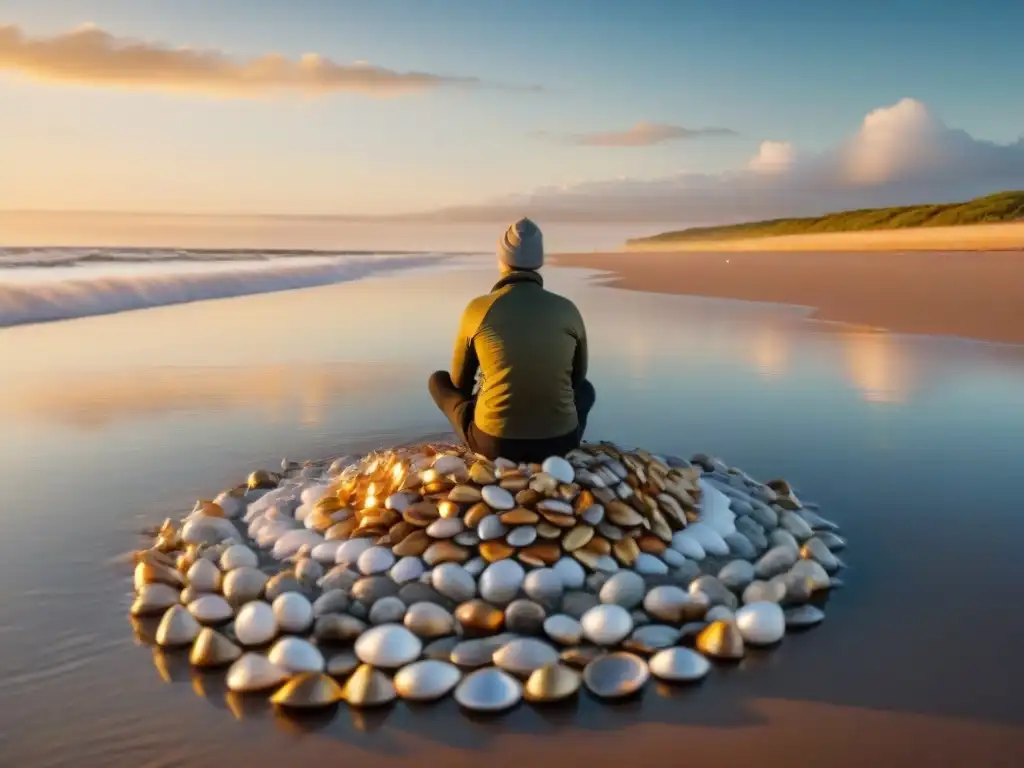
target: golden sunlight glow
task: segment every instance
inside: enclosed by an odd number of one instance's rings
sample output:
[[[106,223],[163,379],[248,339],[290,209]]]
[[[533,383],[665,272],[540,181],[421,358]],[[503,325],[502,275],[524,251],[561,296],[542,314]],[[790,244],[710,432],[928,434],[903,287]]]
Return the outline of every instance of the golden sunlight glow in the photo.
[[[754,344],[752,352],[753,362],[759,372],[766,377],[773,378],[784,375],[789,366],[790,358],[789,340],[785,331],[771,324],[761,324],[754,338]]]
[[[858,329],[839,332],[843,341],[848,375],[867,401],[881,403],[904,403],[913,388],[912,373],[909,365],[901,354],[898,343],[891,333],[870,329]]]

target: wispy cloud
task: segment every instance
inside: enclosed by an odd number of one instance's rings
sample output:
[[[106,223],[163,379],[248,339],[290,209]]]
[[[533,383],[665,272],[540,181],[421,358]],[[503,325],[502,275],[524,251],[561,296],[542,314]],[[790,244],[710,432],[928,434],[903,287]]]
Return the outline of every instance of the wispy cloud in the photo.
[[[804,153],[787,141],[764,141],[745,167],[716,174],[684,173],[655,178],[619,178],[537,190],[524,194],[511,195],[480,205],[434,212],[443,220],[498,221],[527,214],[540,221],[590,221],[677,222],[688,225],[708,224],[799,215],[811,215],[852,208],[963,200],[1000,190],[1024,188],[1024,138],[1008,144],[996,144],[946,125],[919,100],[905,98],[894,104],[871,111],[849,138],[820,153]]]
[[[475,77],[445,75],[422,72],[401,72],[361,62],[342,64],[313,52],[292,60],[275,52],[242,61],[222,51],[167,46],[161,43],[119,37],[90,24],[50,37],[28,37],[16,25],[0,25],[0,70],[39,81],[99,87],[206,94],[226,98],[249,98],[281,93],[317,96],[339,93],[355,93],[374,96],[394,96],[444,87],[497,88],[519,90],[540,90],[536,87],[523,88],[487,84]]]
[[[640,122],[625,130],[586,133],[556,134],[542,131],[536,133],[536,137],[552,139],[580,146],[601,147],[645,147],[673,141],[689,140],[707,137],[728,137],[737,136],[736,132],[728,128],[716,127],[691,128],[679,125],[644,122]]]

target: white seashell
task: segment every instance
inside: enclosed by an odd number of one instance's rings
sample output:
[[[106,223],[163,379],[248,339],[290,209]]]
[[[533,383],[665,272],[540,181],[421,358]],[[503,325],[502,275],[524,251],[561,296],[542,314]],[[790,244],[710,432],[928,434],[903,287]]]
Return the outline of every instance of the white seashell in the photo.
[[[476,596],[476,582],[471,574],[461,566],[455,563],[443,563],[432,570],[430,583],[438,592],[458,603],[466,602]]]
[[[189,569],[187,573],[187,579],[190,587],[197,592],[212,592],[217,590],[220,585],[222,575],[216,565],[212,562],[203,558],[199,558]]]
[[[130,614],[137,616],[156,615],[179,603],[180,591],[170,585],[159,583],[147,583],[142,586],[131,607]]]
[[[647,664],[639,657],[629,653],[617,652],[603,655],[590,662],[585,668],[583,674],[584,685],[595,695],[601,698],[618,698],[628,696],[639,690],[648,681],[650,674]]]
[[[393,581],[400,585],[419,579],[425,571],[425,567],[423,562],[420,558],[413,556],[407,556],[400,559],[390,570],[388,574]]]
[[[174,605],[165,612],[157,629],[155,637],[157,644],[163,647],[174,647],[186,645],[192,643],[199,634],[202,628],[197,620],[181,605]]]
[[[346,682],[343,689],[344,698],[350,706],[361,707],[383,706],[396,698],[396,691],[392,681],[389,677],[378,670],[367,664],[361,664],[351,675]]]
[[[434,701],[446,695],[458,684],[462,676],[461,671],[451,663],[434,659],[425,659],[404,667],[394,676],[394,685],[397,692],[402,698],[415,701]]]
[[[544,461],[542,465],[542,471],[556,478],[561,484],[568,484],[572,483],[575,477],[575,471],[572,465],[565,459],[559,456],[551,456]]]
[[[344,542],[340,540],[330,540],[317,545],[311,551],[310,556],[315,560],[324,564],[334,564],[336,560],[337,551]]]
[[[200,622],[204,624],[213,624],[227,621],[235,614],[231,606],[221,595],[211,594],[205,594],[188,604],[188,611]]]
[[[363,575],[368,576],[383,573],[390,569],[395,564],[395,557],[389,548],[378,546],[372,546],[360,554],[357,560],[357,567]]]
[[[444,607],[433,603],[423,602],[412,603],[405,612],[403,622],[406,628],[421,638],[437,638],[453,634],[455,630],[455,619]]]
[[[300,633],[309,629],[313,622],[314,617],[313,606],[305,596],[297,592],[287,592],[278,596],[271,605],[277,626],[281,631],[286,632]]]
[[[242,516],[246,508],[246,503],[241,497],[234,495],[228,491],[224,491],[214,499],[214,503],[219,504],[227,519],[236,519]]]
[[[361,554],[373,546],[372,540],[367,538],[359,538],[347,540],[338,548],[335,559],[336,564],[343,565],[355,565]]]
[[[552,570],[561,578],[563,584],[566,589],[574,590],[581,589],[585,582],[586,576],[586,572],[581,564],[573,558],[569,557],[563,557],[552,566]]]
[[[356,641],[354,648],[357,657],[366,664],[382,668],[395,668],[403,666],[418,658],[422,651],[422,641],[403,626],[398,624],[384,624],[372,628],[363,633]]]
[[[703,560],[706,556],[706,552],[696,537],[690,534],[688,528],[673,534],[671,543],[671,547],[689,559],[697,561]]]
[[[239,658],[228,670],[226,677],[226,684],[229,690],[239,693],[247,693],[267,690],[276,687],[282,683],[289,677],[289,673],[274,664],[261,654],[253,653],[246,653]]]
[[[201,516],[185,522],[180,533],[181,539],[187,544],[205,544],[209,545],[216,544],[226,539],[238,540],[241,536],[230,520],[223,518]]]
[[[786,624],[783,610],[777,603],[764,601],[750,603],[739,609],[735,616],[735,623],[741,634],[745,643],[753,645],[768,645],[773,644],[781,640],[785,633]]]
[[[514,678],[496,667],[476,670],[464,678],[455,689],[454,696],[458,704],[470,710],[484,712],[494,712],[509,709],[522,699],[522,685]]]
[[[225,550],[220,559],[220,564],[221,570],[228,572],[238,568],[246,567],[250,567],[254,568],[258,566],[258,558],[255,552],[248,547],[242,544],[235,544]]]
[[[612,604],[601,604],[588,610],[581,618],[581,625],[586,638],[597,645],[608,646],[616,645],[628,636],[633,629],[633,620],[629,612],[623,607]]]
[[[270,604],[260,601],[254,601],[246,604],[239,610],[234,625],[234,632],[238,642],[245,646],[259,646],[268,643],[277,635],[278,631],[275,614]]]
[[[561,644],[570,646],[579,644],[582,638],[582,626],[579,621],[566,614],[556,614],[547,618],[543,625],[544,632],[553,640]]]
[[[494,664],[507,672],[522,678],[528,677],[533,671],[547,665],[557,663],[559,659],[558,651],[546,642],[533,638],[515,638],[494,652],[493,657]]]
[[[306,529],[297,529],[288,532],[278,538],[273,546],[272,556],[276,559],[282,560],[293,556],[304,547],[314,548],[325,541],[324,537],[314,531]]]
[[[245,566],[228,571],[223,579],[222,592],[227,599],[237,604],[249,602],[260,597],[270,577],[253,567]]]
[[[506,490],[497,485],[487,485],[481,489],[483,500],[492,508],[498,510],[509,510],[515,508],[515,501],[513,496]]]
[[[456,473],[467,472],[467,467],[465,461],[459,457],[450,455],[440,454],[434,461],[432,468],[440,475],[448,475]]]
[[[465,526],[460,518],[455,517],[453,518],[439,518],[426,527],[426,531],[427,535],[435,539],[448,539],[454,537],[465,530]]]
[[[665,649],[654,654],[649,660],[648,665],[651,673],[657,678],[670,682],[692,682],[703,678],[710,672],[710,662],[702,655],[688,648],[680,647],[674,647]]]
[[[702,521],[698,521],[689,525],[683,532],[689,536],[696,539],[706,554],[725,558],[730,553],[728,545],[720,533],[708,524]],[[689,556],[686,552],[682,554]]]
[[[308,641],[295,637],[286,637],[277,641],[271,649],[267,657],[271,663],[291,673],[316,672],[322,672],[325,667],[325,661],[320,651]]]
[[[480,576],[478,584],[480,595],[486,600],[496,605],[502,605],[512,601],[517,595],[525,580],[525,571],[519,563],[510,559],[495,562],[488,566]]]

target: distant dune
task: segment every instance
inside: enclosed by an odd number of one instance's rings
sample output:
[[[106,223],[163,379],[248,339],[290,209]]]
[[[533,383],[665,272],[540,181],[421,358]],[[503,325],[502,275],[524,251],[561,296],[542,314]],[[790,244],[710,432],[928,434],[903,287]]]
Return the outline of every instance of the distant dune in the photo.
[[[1024,250],[1024,221],[1005,224],[984,224],[942,227],[926,227],[907,229],[766,236],[716,240],[631,240],[626,243],[626,251],[692,252],[697,251],[748,251],[798,252],[807,251],[838,252],[871,251],[977,251]]]
[[[630,250],[883,250],[895,249],[934,250],[965,250],[1019,248],[1024,246],[1024,191],[999,193],[960,203],[933,204],[845,211],[816,217],[780,219],[710,227],[699,227],[628,240],[626,246]]]

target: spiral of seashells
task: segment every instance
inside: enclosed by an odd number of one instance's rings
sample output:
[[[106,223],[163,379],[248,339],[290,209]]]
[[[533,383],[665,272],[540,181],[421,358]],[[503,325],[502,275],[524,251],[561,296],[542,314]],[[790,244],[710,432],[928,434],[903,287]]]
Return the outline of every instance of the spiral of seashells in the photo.
[[[282,473],[259,470],[212,500],[201,500],[180,521],[165,520],[146,549],[135,553],[133,623],[156,621],[155,642],[167,648],[187,648],[194,667],[226,670],[226,687],[238,693],[265,692],[282,711],[336,706],[379,707],[400,698],[426,702],[452,695],[460,706],[476,711],[504,711],[524,699],[537,706],[576,695],[581,688],[603,700],[636,695],[652,677],[676,685],[702,680],[719,664],[741,660],[752,647],[772,647],[789,633],[823,622],[823,599],[842,582],[844,540],[837,525],[800,498],[785,479],[761,482],[713,457],[698,453],[688,461],[601,441],[532,465],[482,458],[459,446],[431,442],[327,462],[282,462]]]

